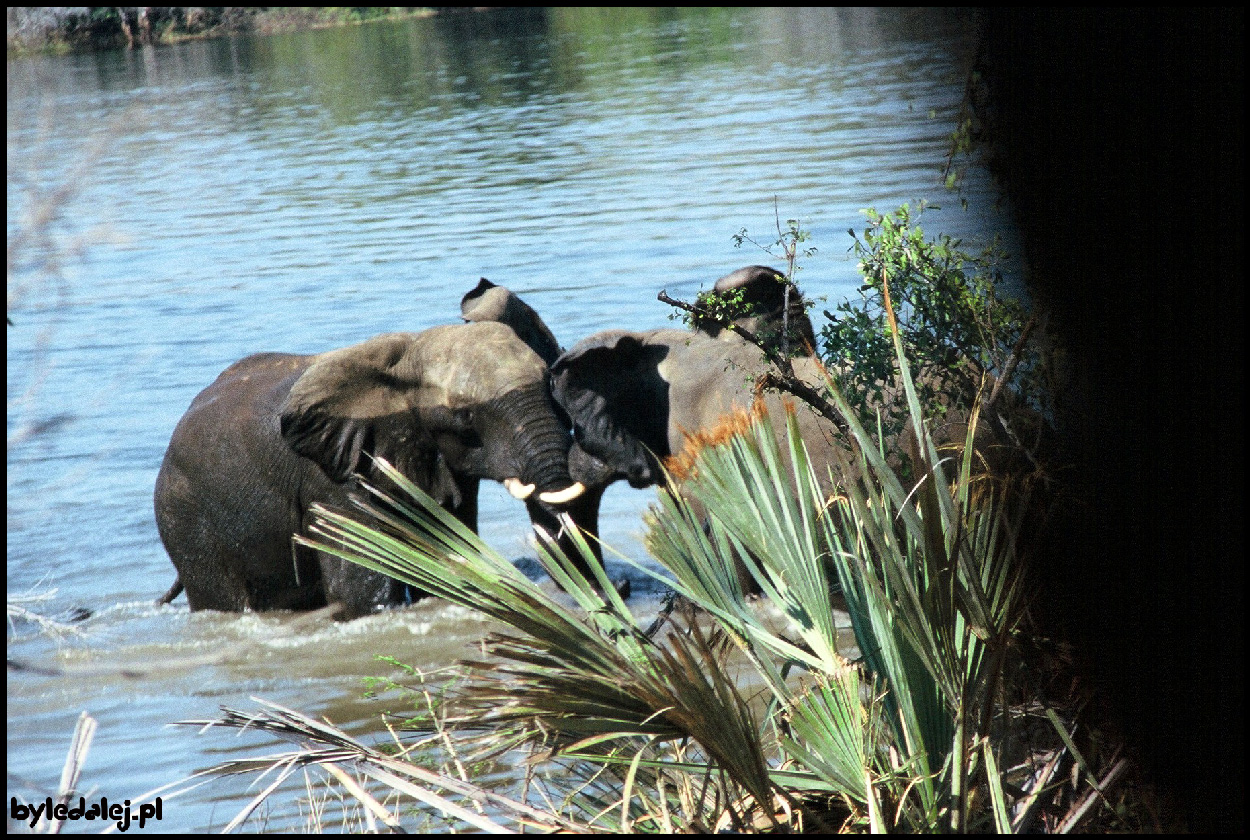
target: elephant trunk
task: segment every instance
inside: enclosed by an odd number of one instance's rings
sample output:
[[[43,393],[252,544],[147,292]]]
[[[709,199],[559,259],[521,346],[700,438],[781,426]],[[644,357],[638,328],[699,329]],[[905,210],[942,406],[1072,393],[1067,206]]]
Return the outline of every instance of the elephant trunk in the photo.
[[[563,506],[580,496],[585,488],[570,477],[568,469],[568,452],[571,440],[569,431],[558,421],[544,383],[515,391],[505,408],[506,416],[513,424],[512,450],[521,456],[519,479],[504,481],[505,485],[514,496],[525,499],[536,490],[539,499],[549,504]]]

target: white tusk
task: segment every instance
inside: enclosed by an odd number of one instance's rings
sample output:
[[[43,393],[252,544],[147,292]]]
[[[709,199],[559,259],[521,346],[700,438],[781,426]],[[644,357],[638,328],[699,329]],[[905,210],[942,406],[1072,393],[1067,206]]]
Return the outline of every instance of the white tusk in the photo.
[[[578,498],[586,489],[584,485],[580,482],[576,482],[565,489],[560,491],[551,491],[540,493],[538,498],[543,502],[551,504],[563,504]]]
[[[533,492],[535,488],[535,484],[522,484],[518,478],[511,477],[506,479],[502,482],[510,494],[515,498],[519,500],[526,500]]]

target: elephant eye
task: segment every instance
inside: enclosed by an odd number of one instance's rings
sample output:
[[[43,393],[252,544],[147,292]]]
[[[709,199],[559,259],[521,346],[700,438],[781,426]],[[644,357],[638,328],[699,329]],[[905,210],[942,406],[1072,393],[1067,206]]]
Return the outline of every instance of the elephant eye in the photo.
[[[423,409],[418,412],[417,422],[431,432],[438,434],[449,434],[459,437],[463,437],[476,434],[474,423],[475,419],[475,413],[472,407],[452,407],[445,404]]]
[[[481,446],[479,434],[474,424],[475,414],[473,408],[455,408],[451,413],[449,431],[463,444],[469,446]]]

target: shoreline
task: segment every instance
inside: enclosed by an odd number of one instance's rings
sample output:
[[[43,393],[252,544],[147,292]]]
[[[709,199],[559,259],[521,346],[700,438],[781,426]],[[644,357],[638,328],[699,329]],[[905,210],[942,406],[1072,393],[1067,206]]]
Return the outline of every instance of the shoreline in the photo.
[[[444,12],[432,7],[405,8],[389,7],[277,7],[273,8],[227,7],[213,9],[202,7],[118,7],[89,9],[85,7],[10,7],[7,11],[7,57],[11,59],[32,56],[98,52],[116,49],[132,49],[247,34],[263,36],[291,32],[433,16]]]

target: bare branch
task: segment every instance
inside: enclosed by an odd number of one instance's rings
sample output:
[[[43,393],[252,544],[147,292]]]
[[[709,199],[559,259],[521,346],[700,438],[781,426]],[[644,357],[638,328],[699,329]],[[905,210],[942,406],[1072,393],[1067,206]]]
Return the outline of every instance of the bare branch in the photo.
[[[1024,347],[1037,324],[1037,316],[1035,315],[1029,318],[1010,354],[1002,372],[995,382],[992,391],[983,406],[983,410],[989,410],[998,398],[1005,382],[1009,381],[1019,363]]]

